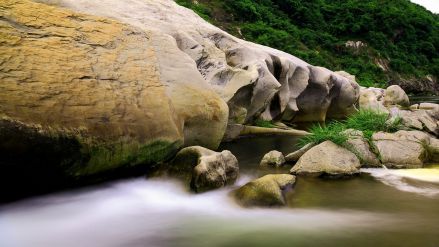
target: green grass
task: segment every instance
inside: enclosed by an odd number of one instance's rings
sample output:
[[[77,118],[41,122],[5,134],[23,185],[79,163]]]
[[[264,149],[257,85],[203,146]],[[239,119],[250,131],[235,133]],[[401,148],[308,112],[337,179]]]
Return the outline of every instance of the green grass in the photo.
[[[348,140],[348,136],[344,133],[345,127],[342,122],[332,122],[323,127],[319,124],[312,126],[309,131],[311,134],[303,137],[298,140],[298,145],[302,147],[310,143],[318,144],[328,140],[336,144],[341,146]]]
[[[344,121],[335,121],[330,123],[325,126],[317,125],[313,126],[309,131],[311,134],[300,139],[299,140],[299,146],[303,146],[309,143],[319,144],[325,141],[329,140],[342,147],[348,139],[348,136],[343,132],[348,129],[352,129],[362,131],[365,138],[370,142],[372,135],[376,132],[395,132],[403,128],[403,126],[400,118],[393,119],[389,119],[387,114],[378,112],[371,110],[362,110],[354,114]]]

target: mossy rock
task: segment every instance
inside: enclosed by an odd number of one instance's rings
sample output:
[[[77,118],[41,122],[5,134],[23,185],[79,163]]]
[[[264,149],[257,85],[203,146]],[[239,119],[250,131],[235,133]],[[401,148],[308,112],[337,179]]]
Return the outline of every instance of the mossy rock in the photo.
[[[295,176],[286,174],[274,174],[268,175],[252,181],[246,184],[232,193],[234,197],[238,204],[245,207],[261,207],[284,206],[286,205],[285,197],[285,193],[294,186],[296,180]]]

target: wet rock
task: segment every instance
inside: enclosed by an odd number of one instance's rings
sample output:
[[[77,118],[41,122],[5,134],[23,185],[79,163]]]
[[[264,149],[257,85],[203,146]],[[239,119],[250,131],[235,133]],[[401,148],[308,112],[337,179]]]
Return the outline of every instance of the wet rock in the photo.
[[[350,151],[337,145],[330,141],[327,141],[313,147],[301,157],[291,170],[291,174],[298,175],[327,176],[336,177],[351,176],[359,173],[359,169],[361,166],[359,159]]]
[[[296,180],[295,176],[286,174],[278,174],[274,175],[268,175],[254,180],[246,184],[232,193],[236,201],[241,205],[245,207],[250,207],[257,206],[261,207],[280,206],[285,206],[286,202],[285,197],[285,193],[294,186]]]
[[[236,158],[230,151],[226,150],[221,152],[217,152],[198,146],[194,146],[185,148],[178,152],[171,164],[171,174],[180,177],[185,177],[190,179],[190,186],[193,191],[198,192],[202,192],[222,187],[234,183],[238,176],[239,172],[238,160]]]
[[[260,163],[260,166],[265,167],[278,167],[282,166],[285,162],[285,158],[283,154],[281,152],[274,150],[273,150],[264,155]]]

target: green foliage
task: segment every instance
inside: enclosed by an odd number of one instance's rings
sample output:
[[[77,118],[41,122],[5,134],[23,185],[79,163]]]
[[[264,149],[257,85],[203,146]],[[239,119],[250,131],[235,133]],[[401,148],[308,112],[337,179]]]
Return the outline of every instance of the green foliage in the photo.
[[[259,127],[270,128],[276,128],[276,126],[270,121],[269,121],[258,119],[259,120],[255,120],[254,125]]]
[[[344,133],[345,127],[343,123],[339,122],[332,122],[323,127],[320,124],[312,126],[309,131],[311,134],[303,137],[298,140],[298,145],[302,147],[310,143],[318,144],[328,140],[338,145],[342,146],[348,140],[348,136]]]
[[[196,4],[193,0],[177,0],[178,3],[193,9],[204,18],[224,27],[231,33],[236,34],[236,30],[240,27],[244,39],[282,50],[297,56],[312,64],[327,67],[333,70],[344,70],[356,76],[360,84],[366,86],[384,86],[394,77],[395,72],[405,77],[420,77],[429,74],[439,77],[439,16],[431,13],[420,6],[412,3],[408,0],[396,0],[392,1],[372,0],[365,1],[359,0],[261,0],[198,0]],[[357,49],[346,47],[345,43],[350,40],[365,42],[367,46]],[[391,71],[383,71],[376,63],[376,59],[388,61]],[[214,16],[219,18],[207,18]]]
[[[365,132],[396,132],[402,128],[401,118],[392,119],[388,119],[388,114],[386,113],[377,112],[372,110],[362,110],[351,116],[345,121],[344,120],[344,125],[346,129],[352,129],[359,130]]]
[[[348,129],[352,129],[362,131],[365,138],[370,141],[374,132],[395,132],[403,128],[402,121],[400,118],[393,119],[389,119],[387,114],[378,112],[371,110],[362,110],[354,114],[344,121],[335,121],[330,123],[323,127],[320,125],[313,126],[310,130],[310,135],[304,137],[299,140],[299,146],[303,146],[309,143],[319,144],[320,143],[329,140],[341,146],[347,141],[348,137],[344,131]]]

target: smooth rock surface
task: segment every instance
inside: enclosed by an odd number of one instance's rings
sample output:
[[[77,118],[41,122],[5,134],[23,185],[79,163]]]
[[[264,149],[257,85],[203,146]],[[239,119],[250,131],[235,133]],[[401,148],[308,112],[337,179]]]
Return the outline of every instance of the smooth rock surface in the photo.
[[[238,161],[234,155],[230,151],[226,150],[221,152],[217,152],[198,146],[194,146],[190,147],[187,147],[179,151],[174,159],[171,163],[171,174],[181,177],[181,176],[190,178],[190,186],[193,191],[198,192],[202,192],[223,187],[230,184],[233,184],[237,178],[239,173],[239,168]]]
[[[429,144],[430,138],[428,134],[420,131],[399,131],[395,133],[385,133],[381,132],[375,133],[372,137],[373,142],[379,151],[382,163],[389,168],[421,168],[426,160],[428,159],[428,154],[424,147]]]
[[[401,106],[406,107],[410,106],[409,98],[405,92],[400,86],[396,85],[392,85],[387,88],[385,92],[384,103],[384,105],[388,106],[391,105],[397,105]]]
[[[296,180],[295,176],[287,174],[278,174],[274,175],[267,175],[260,178],[254,180],[246,184],[232,193],[236,201],[241,205],[245,207],[260,207],[281,206],[285,206],[286,203],[285,198],[285,193],[294,186]]]
[[[330,141],[327,141],[313,147],[300,158],[290,171],[291,174],[298,175],[324,176],[339,177],[354,175],[360,173],[359,169],[361,166],[359,159],[350,151],[337,145]]]

